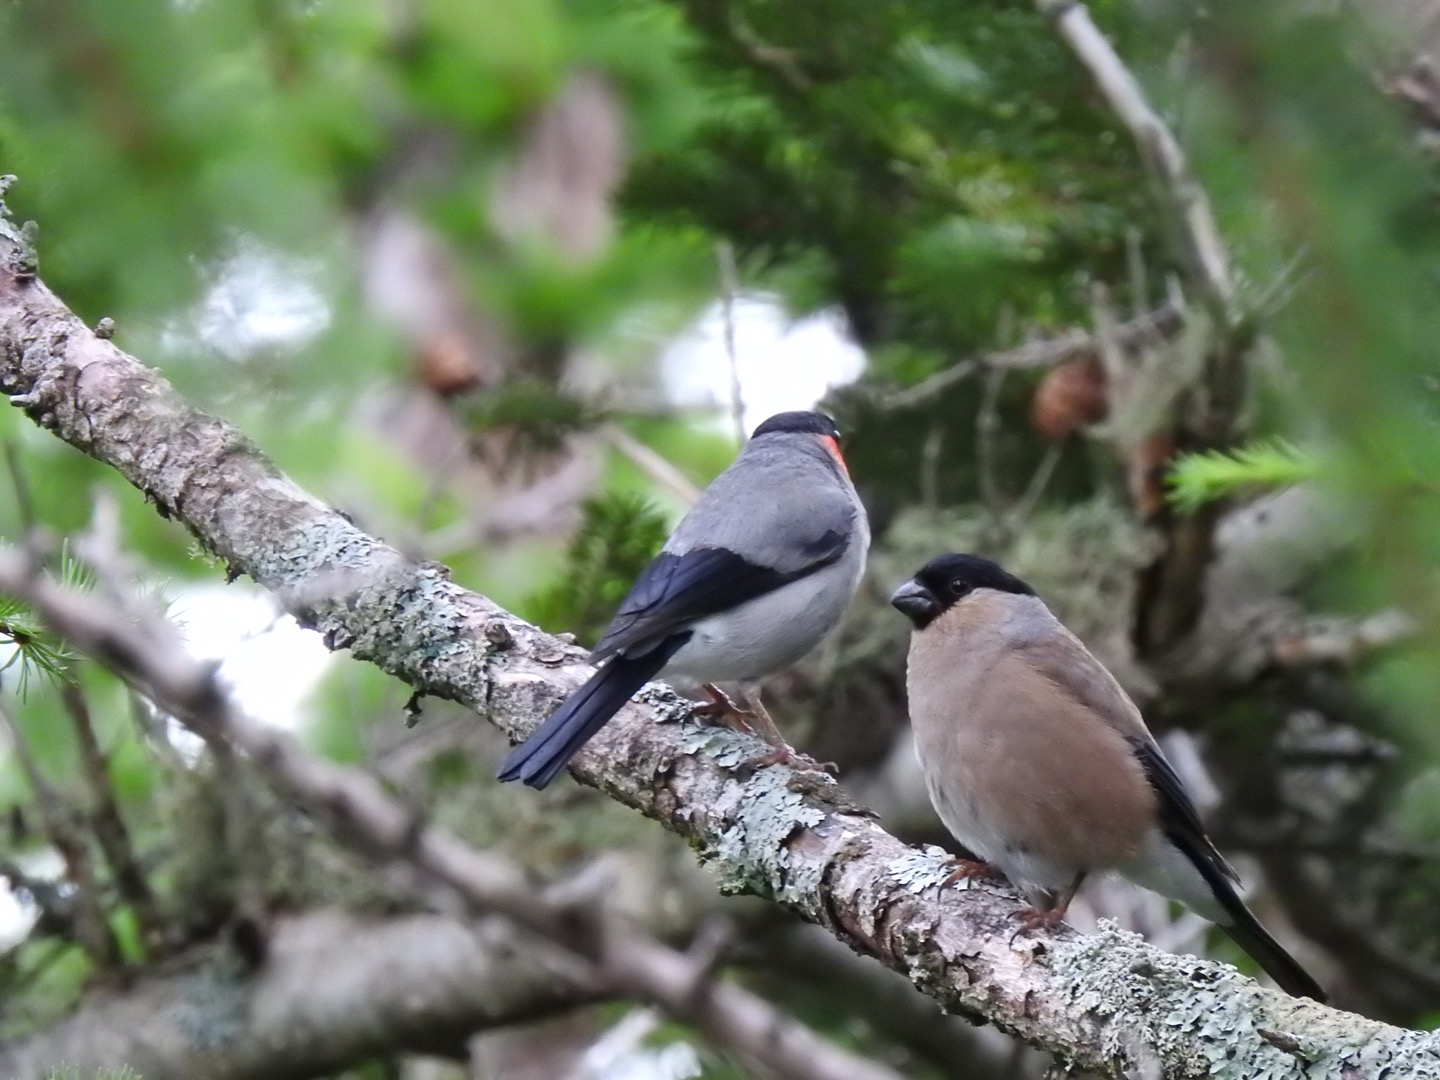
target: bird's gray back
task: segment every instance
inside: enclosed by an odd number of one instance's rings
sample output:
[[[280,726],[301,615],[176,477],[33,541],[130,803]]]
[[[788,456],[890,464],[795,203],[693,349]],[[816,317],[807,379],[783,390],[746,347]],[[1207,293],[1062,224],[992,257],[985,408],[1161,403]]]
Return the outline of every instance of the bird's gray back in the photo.
[[[678,555],[701,546],[724,547],[755,563],[787,574],[811,566],[821,545],[838,535],[863,552],[869,544],[868,522],[852,484],[818,439],[811,435],[770,435],[748,443],[734,463],[707,488],[664,545],[664,550]]]

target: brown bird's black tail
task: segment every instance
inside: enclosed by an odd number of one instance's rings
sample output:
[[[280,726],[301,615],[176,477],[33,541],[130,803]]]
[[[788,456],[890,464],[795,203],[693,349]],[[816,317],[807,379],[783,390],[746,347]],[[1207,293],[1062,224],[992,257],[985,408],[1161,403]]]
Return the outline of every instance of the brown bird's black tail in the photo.
[[[1185,836],[1172,834],[1170,838],[1199,870],[1229,921],[1217,924],[1290,995],[1326,1002],[1327,995],[1303,967],[1281,946],[1248,909],[1236,891],[1233,883],[1208,851],[1194,849]]]
[[[1158,797],[1163,831],[1166,840],[1182,853],[1197,870],[1227,919],[1216,921],[1287,993],[1324,1002],[1327,996],[1317,983],[1264,928],[1245,905],[1236,891],[1238,876],[1205,833],[1203,824],[1178,775],[1153,740],[1147,737],[1131,739],[1132,747]]]
[[[1233,906],[1223,897],[1218,897],[1233,921],[1231,925],[1220,924],[1230,937],[1270,975],[1281,988],[1291,995],[1306,997],[1324,1003],[1328,997],[1306,970],[1268,933],[1230,888]]]

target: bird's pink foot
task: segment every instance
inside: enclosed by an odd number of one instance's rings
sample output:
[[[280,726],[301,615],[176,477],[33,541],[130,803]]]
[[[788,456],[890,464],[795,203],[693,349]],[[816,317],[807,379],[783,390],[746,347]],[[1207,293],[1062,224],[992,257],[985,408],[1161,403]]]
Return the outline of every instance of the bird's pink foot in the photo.
[[[821,763],[790,746],[758,699],[748,706],[739,705],[717,686],[707,683],[701,686],[711,700],[695,707],[694,712],[698,715],[716,717],[732,728],[757,736],[770,744],[772,749],[744,762],[744,767],[757,769],[776,764],[802,768],[823,770],[835,774],[839,768],[832,762]]]
[[[710,700],[706,702],[696,704],[693,708],[694,713],[701,716],[718,717],[734,714],[741,711],[726,693],[713,684],[706,683],[701,686]]]
[[[955,857],[951,859],[952,871],[942,883],[942,887],[956,884],[963,880],[1004,881],[1004,874],[988,862]]]
[[[1052,929],[1062,923],[1067,909],[1065,905],[1047,909],[1025,908],[1011,916],[1022,924],[1023,928],[1032,931],[1040,929]]]
[[[786,744],[782,743],[768,751],[744,762],[744,766],[750,769],[758,769],[777,764],[808,769],[822,770],[833,775],[838,773],[838,765],[833,762],[820,762]]]

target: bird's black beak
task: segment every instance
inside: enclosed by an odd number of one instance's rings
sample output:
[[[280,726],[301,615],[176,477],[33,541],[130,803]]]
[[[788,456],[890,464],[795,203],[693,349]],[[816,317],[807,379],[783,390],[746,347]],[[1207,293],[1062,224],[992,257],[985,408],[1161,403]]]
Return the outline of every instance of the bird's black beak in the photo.
[[[890,604],[906,616],[918,626],[924,626],[939,613],[940,607],[939,601],[929,589],[912,578],[899,586],[890,597]]]

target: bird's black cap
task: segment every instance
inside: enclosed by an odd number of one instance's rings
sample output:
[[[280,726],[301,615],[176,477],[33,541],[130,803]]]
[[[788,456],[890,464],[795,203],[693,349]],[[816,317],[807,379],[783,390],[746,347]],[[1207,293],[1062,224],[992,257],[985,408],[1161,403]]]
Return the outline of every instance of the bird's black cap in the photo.
[[[839,439],[840,432],[834,420],[826,414],[815,411],[789,411],[773,415],[761,423],[752,434],[752,438],[774,433],[809,433]]]
[[[931,559],[911,579],[900,586],[890,598],[891,604],[907,616],[918,629],[922,629],[958,601],[975,590],[985,588],[1022,595],[1036,595],[1028,584],[1006,571],[992,560],[974,554],[948,554]]]

